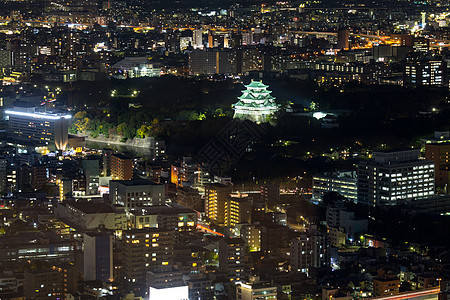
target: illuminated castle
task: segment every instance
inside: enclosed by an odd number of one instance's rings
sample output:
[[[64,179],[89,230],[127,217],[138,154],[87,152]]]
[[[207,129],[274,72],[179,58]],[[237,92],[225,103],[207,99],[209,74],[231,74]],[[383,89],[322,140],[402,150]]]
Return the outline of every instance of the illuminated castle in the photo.
[[[270,95],[271,91],[267,90],[268,86],[263,84],[261,81],[251,81],[251,84],[244,86],[247,88],[243,92],[242,96],[238,97],[239,101],[233,105],[234,112],[234,118],[253,121],[259,123],[263,123],[269,121],[268,117],[273,114],[279,110],[279,106],[275,103],[275,98]]]

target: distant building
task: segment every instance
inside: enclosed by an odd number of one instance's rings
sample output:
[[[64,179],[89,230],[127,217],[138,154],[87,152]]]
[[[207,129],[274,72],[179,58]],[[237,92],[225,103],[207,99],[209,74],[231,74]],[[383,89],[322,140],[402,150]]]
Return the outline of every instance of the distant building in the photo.
[[[234,113],[234,118],[244,120],[248,120],[260,123],[269,122],[269,117],[275,113],[279,110],[279,106],[275,103],[275,98],[270,95],[271,91],[267,90],[268,86],[259,81],[252,81],[250,84],[245,86],[247,88],[243,92],[242,96],[238,97],[239,101],[233,105]]]
[[[211,279],[204,278],[201,278],[197,279],[190,279],[186,281],[187,286],[188,284],[189,290],[189,299],[213,299],[214,293],[214,287]]]
[[[163,205],[149,206],[141,208],[136,208],[130,211],[128,216],[131,228],[135,229],[152,228],[156,228],[181,231],[192,231],[196,230],[197,222],[197,213],[190,209],[172,203],[171,205]]]
[[[406,62],[404,69],[404,86],[448,86],[447,68],[447,64],[445,61],[435,60],[422,60],[418,61]]]
[[[291,241],[291,270],[294,272],[299,272],[308,273],[310,268],[318,268],[330,265],[330,258],[329,247],[326,236],[318,232],[313,232],[309,233],[304,233]]]
[[[250,252],[259,251],[261,250],[261,229],[259,226],[247,224],[242,226],[240,232],[240,236],[245,242]]]
[[[237,225],[235,224],[242,223],[251,223],[252,199],[245,194],[233,194],[228,197],[225,206],[225,210],[224,212],[225,216],[224,225],[228,227],[233,227]]]
[[[83,242],[84,248],[84,260],[83,258],[84,266],[84,279],[88,281],[95,280],[106,282],[112,281],[113,279],[113,238],[112,234],[105,232],[88,232],[84,234]]]
[[[339,29],[337,35],[337,49],[342,49],[347,50],[350,48],[349,43],[349,39],[350,33],[348,29]]]
[[[178,300],[185,300],[189,298],[189,293],[188,286],[183,286],[164,288],[156,288],[150,287],[149,292],[149,300],[167,299]]]
[[[86,189],[85,187],[86,193],[86,195],[94,195],[98,194],[99,182],[99,172],[100,174],[99,166],[99,161],[96,159],[83,159],[82,164],[85,177]]]
[[[123,238],[123,273],[125,285],[131,289],[143,291],[146,286],[146,277],[147,271],[158,272],[171,271],[173,262],[174,234],[172,230],[164,230],[153,228],[146,228],[148,229],[132,230],[123,231],[122,240]]]
[[[425,144],[425,157],[426,159],[434,162],[435,168],[435,186],[448,189],[450,182],[450,142],[445,143],[441,143]]]
[[[126,78],[149,77],[160,77],[161,73],[161,68],[156,66],[155,64],[151,63],[147,57],[127,57],[112,66],[112,71],[115,77],[119,77]]]
[[[196,48],[203,48],[203,33],[201,29],[197,29],[193,31],[193,47]]]
[[[261,186],[261,202],[267,204],[271,203],[272,204],[278,203],[280,196],[279,186],[275,184],[265,184]]]
[[[27,299],[34,299],[38,300],[63,298],[63,294],[62,277],[58,271],[54,270],[49,270],[47,271],[26,271],[24,274],[24,279],[23,284],[24,290],[24,294]]]
[[[127,219],[126,214],[122,211],[116,211],[109,205],[105,203],[99,202],[71,201],[66,201],[57,204],[55,211],[56,217],[60,220],[81,231],[94,230],[100,227],[105,227],[106,229],[117,230],[127,229]]]
[[[111,176],[116,180],[131,180],[133,177],[133,159],[124,155],[120,154],[114,154],[110,156],[110,158]]]
[[[134,208],[156,205],[165,205],[165,186],[148,180],[110,180],[109,195],[112,204],[120,205],[124,206],[126,212]]]
[[[246,247],[245,242],[240,238],[224,238],[219,241],[219,268],[220,272],[226,273],[229,280],[232,281],[237,281],[241,280],[244,273],[244,262]]]
[[[242,282],[236,285],[236,299],[249,300],[262,300],[277,299],[277,286],[272,285],[268,283],[256,282],[257,283],[249,282]]]
[[[5,114],[9,116],[8,126],[8,137],[18,142],[22,142],[26,144],[30,144],[34,146],[46,146],[51,150],[65,150],[68,144],[68,120],[72,117],[67,114],[50,113],[36,112],[36,107],[14,107],[13,109],[5,111]]]
[[[196,50],[192,51],[189,55],[189,71],[191,75],[201,75],[224,74],[237,74],[237,59],[235,51],[227,50],[209,49],[207,50]]]
[[[219,184],[212,184],[205,186],[205,213],[206,217],[210,219],[214,223],[218,225],[224,226],[225,222],[225,206],[231,192],[231,186],[227,185]]]
[[[358,165],[358,203],[374,206],[379,205],[394,205],[417,198],[424,198],[433,195],[435,186],[434,177],[435,169],[433,161],[419,159],[420,149],[408,149],[397,151],[385,151],[373,152],[373,160],[361,161]]]
[[[325,194],[329,192],[336,192],[351,201],[357,203],[357,177],[355,172],[347,171],[349,172],[336,172],[323,175],[315,176],[313,177],[312,190],[312,199],[316,201],[322,201]]]
[[[400,282],[398,277],[394,275],[387,275],[383,272],[385,271],[380,271],[378,275],[378,276],[373,279],[373,295],[376,296],[390,296],[399,294],[399,292]]]

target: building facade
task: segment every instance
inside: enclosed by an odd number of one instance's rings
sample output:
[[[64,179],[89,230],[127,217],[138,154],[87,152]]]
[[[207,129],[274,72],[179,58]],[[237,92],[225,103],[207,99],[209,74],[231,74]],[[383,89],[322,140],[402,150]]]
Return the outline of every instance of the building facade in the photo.
[[[434,194],[434,190],[435,184],[434,179],[435,169],[433,161],[419,159],[420,151],[417,149],[407,149],[409,150],[394,151],[374,152],[372,161],[363,161],[358,164],[358,202],[363,204],[372,206],[381,205],[395,205],[412,199],[428,197]]]
[[[63,114],[36,112],[35,107],[15,107],[14,109],[6,110],[5,114],[9,116],[8,126],[8,136],[15,141],[33,145],[36,146],[46,146],[51,150],[65,150],[68,145],[68,122],[71,117],[71,115]]]

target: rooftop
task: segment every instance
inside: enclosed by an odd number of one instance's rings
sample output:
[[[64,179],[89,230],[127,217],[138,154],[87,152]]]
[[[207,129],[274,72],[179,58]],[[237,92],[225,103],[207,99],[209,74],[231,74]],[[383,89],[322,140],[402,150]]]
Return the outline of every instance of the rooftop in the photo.
[[[163,185],[149,180],[143,179],[136,179],[134,180],[113,180],[110,182],[116,182],[126,186],[138,186],[151,185],[158,186]]]
[[[86,214],[111,213],[115,212],[114,211],[114,209],[109,205],[103,202],[80,201],[66,201],[66,204],[76,209],[81,211]]]

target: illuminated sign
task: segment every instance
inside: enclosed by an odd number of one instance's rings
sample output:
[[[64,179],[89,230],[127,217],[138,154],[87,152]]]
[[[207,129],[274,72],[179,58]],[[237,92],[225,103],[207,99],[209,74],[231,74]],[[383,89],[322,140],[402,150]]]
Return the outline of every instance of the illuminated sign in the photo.
[[[58,120],[62,118],[66,119],[70,119],[73,117],[70,115],[56,115],[41,113],[32,113],[16,111],[6,110],[5,113],[9,115],[23,116],[28,117],[45,119],[54,120]]]

